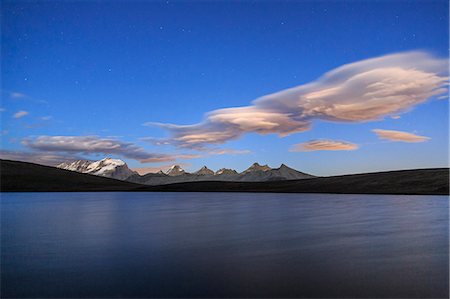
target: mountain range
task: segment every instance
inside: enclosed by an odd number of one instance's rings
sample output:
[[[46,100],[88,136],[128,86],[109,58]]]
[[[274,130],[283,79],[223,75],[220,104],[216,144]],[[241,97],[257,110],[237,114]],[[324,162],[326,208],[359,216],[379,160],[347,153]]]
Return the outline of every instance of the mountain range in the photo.
[[[267,165],[261,165],[257,163],[252,164],[249,168],[240,173],[233,169],[223,168],[215,172],[205,166],[193,173],[186,172],[180,165],[174,165],[165,172],[161,170],[156,173],[149,173],[144,175],[140,175],[136,172],[131,170],[124,161],[117,159],[105,158],[98,161],[77,160],[77,161],[62,163],[56,166],[62,169],[117,179],[147,185],[161,185],[177,183],[200,181],[222,181],[253,182],[276,181],[306,179],[315,177],[315,176],[295,170],[283,164],[278,168],[271,168]]]
[[[115,191],[200,192],[265,192],[288,193],[336,193],[359,194],[394,194],[449,195],[449,168],[443,168],[402,170],[323,177],[316,177],[308,179],[286,180],[279,181],[275,180],[259,182],[243,181],[195,181],[153,186],[140,184],[109,178],[104,176],[88,174],[25,162],[5,160],[0,160],[0,192],[70,192]],[[319,200],[324,198],[318,196]]]

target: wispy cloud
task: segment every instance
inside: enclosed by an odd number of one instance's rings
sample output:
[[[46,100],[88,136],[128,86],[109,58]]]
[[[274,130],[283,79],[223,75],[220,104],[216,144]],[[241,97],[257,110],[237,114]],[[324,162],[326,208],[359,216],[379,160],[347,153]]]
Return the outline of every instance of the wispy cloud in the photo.
[[[179,155],[159,154],[149,154],[149,158],[137,160],[141,163],[157,163],[174,161],[178,159],[192,159],[199,158],[202,156],[196,155]],[[123,155],[123,156],[127,157],[124,155]]]
[[[183,148],[205,150],[210,144],[221,144],[240,137],[245,133],[252,132],[263,134],[275,133],[282,136],[309,130],[314,120],[320,120],[352,123],[379,120],[389,116],[396,117],[435,96],[441,95],[447,91],[447,71],[448,63],[446,59],[438,59],[424,52],[407,52],[369,59],[342,66],[327,73],[316,81],[261,97],[253,101],[251,106],[216,110],[206,114],[203,122],[191,125],[180,125],[149,122],[143,125],[156,125],[170,132],[170,137],[160,140],[160,144],[170,144]]]
[[[355,150],[360,147],[356,144],[344,141],[339,141],[324,139],[320,139],[318,140],[313,140],[306,142],[297,144],[293,146],[290,150],[292,152],[298,152],[319,151],[346,151]]]
[[[407,142],[410,143],[425,142],[431,139],[431,138],[423,136],[420,136],[412,133],[400,131],[391,130],[377,129],[373,129],[375,130],[371,130],[381,139],[383,139],[393,141]]]
[[[23,117],[29,114],[29,112],[27,111],[22,110],[17,112],[12,116],[17,119],[18,119]]]
[[[25,98],[26,96],[25,94],[18,92],[10,92],[10,97],[14,99]]]
[[[177,159],[191,159],[200,157],[199,155],[183,154],[166,154],[150,153],[141,147],[129,142],[125,142],[111,138],[103,138],[96,136],[40,136],[35,138],[27,138],[22,141],[22,144],[32,149],[47,152],[71,153],[82,154],[116,154],[121,156],[139,161],[142,163],[151,163],[173,161]]]
[[[5,90],[1,90],[1,93],[4,94],[4,99],[9,99],[15,101],[25,101],[34,103],[39,104],[44,104],[44,105],[48,104],[48,102],[44,100],[37,99],[29,95],[22,92],[16,91]]]
[[[207,153],[210,155],[243,155],[251,153],[251,151],[249,150],[243,150],[229,149],[225,148],[225,149],[216,148],[214,149],[209,149]]]
[[[189,148],[206,152],[206,155],[227,155],[225,154],[234,155],[248,154],[252,152],[249,150],[242,150],[226,148],[215,148],[210,147],[206,148],[207,147],[192,145],[194,146],[189,147]],[[143,141],[151,143],[151,144],[159,146],[164,145],[171,145],[172,143],[170,139],[159,139],[150,137],[146,137],[144,138],[140,138],[141,141]],[[206,135],[205,138],[209,138]]]
[[[44,165],[53,166],[57,165],[63,162],[77,160],[82,159],[78,156],[74,155],[69,155],[59,154],[51,152],[34,152],[18,151],[4,150],[0,150],[0,159],[19,161],[30,162]]]
[[[52,116],[44,116],[39,118],[41,119],[39,120],[47,121],[52,119]]]

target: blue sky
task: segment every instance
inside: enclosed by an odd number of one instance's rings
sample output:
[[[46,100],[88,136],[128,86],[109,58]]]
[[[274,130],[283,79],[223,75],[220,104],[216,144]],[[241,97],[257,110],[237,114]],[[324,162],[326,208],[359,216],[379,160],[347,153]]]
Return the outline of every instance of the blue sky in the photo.
[[[110,156],[123,159],[133,168],[158,168],[180,163],[191,171],[206,165],[215,170],[224,167],[243,170],[255,161],[275,167],[283,163],[300,170],[318,175],[448,166],[448,99],[430,90],[444,85],[441,79],[446,77],[448,50],[448,1],[243,1],[239,2],[115,1],[2,1],[2,77],[1,148],[3,157],[53,164],[60,160],[82,157],[92,159]],[[376,112],[367,112],[368,98],[355,96],[352,86],[341,87],[352,78],[338,71],[337,82],[317,79],[335,69],[352,63],[351,69],[366,74],[374,70],[380,73],[358,83],[392,78],[390,90],[413,83],[422,87],[402,89],[393,97],[378,96]],[[282,92],[261,104],[251,104],[256,99],[311,82],[316,84],[295,92],[295,97],[304,99],[299,103],[284,105]],[[361,110],[338,110],[343,104],[364,107],[364,116]],[[217,111],[217,109],[251,107],[245,110]],[[417,70],[422,73],[393,73],[393,68],[407,72]],[[195,139],[200,133],[208,137],[208,141]],[[316,94],[331,89],[333,95]],[[377,57],[382,57],[374,63],[364,62]],[[425,74],[435,74],[433,82]],[[378,135],[373,129],[387,130]],[[397,107],[381,112],[382,107]],[[326,109],[331,102],[334,110]]]

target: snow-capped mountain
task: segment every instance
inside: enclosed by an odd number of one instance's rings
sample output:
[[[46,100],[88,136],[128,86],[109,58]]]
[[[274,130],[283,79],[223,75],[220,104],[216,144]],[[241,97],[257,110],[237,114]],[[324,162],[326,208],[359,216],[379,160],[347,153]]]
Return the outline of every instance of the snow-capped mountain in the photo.
[[[182,167],[178,165],[172,165],[166,172],[166,174],[170,176],[178,176],[186,173],[184,169],[180,168]]]
[[[134,171],[130,170],[125,162],[119,159],[105,158],[98,161],[92,161],[80,160],[68,163],[67,162],[57,165],[58,168],[90,174],[94,175],[107,177],[121,180],[125,180],[130,177],[136,174]]]
[[[142,176],[128,168],[127,164],[121,160],[117,159],[106,158],[98,161],[92,161],[80,160],[67,163],[62,163],[57,166],[58,168],[101,176],[130,181],[131,182],[150,185],[161,185],[175,183],[198,181],[233,181],[256,182],[283,180],[293,180],[311,178],[315,176],[300,172],[283,164],[278,168],[271,168],[267,165],[262,165],[255,163],[243,172],[239,173],[234,169],[223,168],[215,172],[205,166],[193,173],[188,173],[178,165],[174,165],[165,172],[149,173]]]
[[[75,171],[83,173],[87,173],[87,170],[92,161],[82,160],[76,160],[78,161],[69,162],[65,162],[58,165],[56,167],[67,170]]]

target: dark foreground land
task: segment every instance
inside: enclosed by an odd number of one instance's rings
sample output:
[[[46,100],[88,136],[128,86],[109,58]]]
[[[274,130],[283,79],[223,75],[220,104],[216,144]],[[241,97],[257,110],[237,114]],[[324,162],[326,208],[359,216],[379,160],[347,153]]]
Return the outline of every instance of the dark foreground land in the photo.
[[[156,191],[179,192],[262,192],[285,193],[325,193],[370,194],[388,194],[449,195],[449,168],[405,170],[338,176],[298,180],[259,182],[191,182],[157,186],[148,186],[64,170],[52,167],[17,161],[1,160],[0,176],[2,192],[15,192],[88,191]]]

